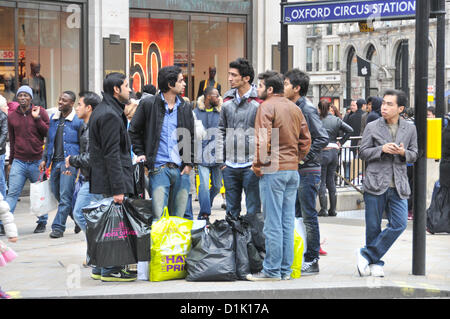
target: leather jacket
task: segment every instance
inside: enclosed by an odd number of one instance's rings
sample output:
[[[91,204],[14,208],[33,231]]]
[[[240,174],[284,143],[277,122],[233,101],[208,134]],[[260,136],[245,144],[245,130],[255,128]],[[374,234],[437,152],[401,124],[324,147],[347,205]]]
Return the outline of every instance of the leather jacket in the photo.
[[[81,174],[82,174],[85,180],[89,180],[89,127],[87,123],[83,123],[80,128],[79,136],[80,146],[80,155],[70,156],[69,161],[70,165],[81,170]]]
[[[341,130],[345,133],[340,142],[342,146],[348,139],[353,131],[353,128],[347,124],[338,117],[331,114],[329,114],[324,118],[322,119],[322,123],[325,128],[326,129],[329,136],[329,143],[336,143]]]

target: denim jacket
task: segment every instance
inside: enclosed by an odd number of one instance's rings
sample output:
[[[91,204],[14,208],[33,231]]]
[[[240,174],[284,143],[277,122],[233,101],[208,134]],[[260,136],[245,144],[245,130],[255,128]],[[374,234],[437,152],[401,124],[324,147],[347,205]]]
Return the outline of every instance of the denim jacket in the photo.
[[[65,121],[63,138],[64,148],[64,156],[66,157],[70,155],[78,155],[80,147],[79,144],[79,132],[83,122],[80,120],[73,109],[72,112],[66,117]],[[56,111],[50,118],[50,123],[45,150],[43,154],[43,160],[46,161],[46,165],[48,168],[53,157],[54,147],[54,143],[60,115],[60,111]]]

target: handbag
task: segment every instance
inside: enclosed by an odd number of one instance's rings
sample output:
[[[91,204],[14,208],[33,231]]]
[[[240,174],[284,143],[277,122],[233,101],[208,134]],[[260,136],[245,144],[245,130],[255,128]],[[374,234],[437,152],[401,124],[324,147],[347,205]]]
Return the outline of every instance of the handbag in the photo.
[[[34,183],[30,183],[30,212],[38,217],[45,215],[54,210],[57,209],[58,203],[54,195],[51,190],[50,179],[44,179],[44,171],[40,176],[37,182]]]

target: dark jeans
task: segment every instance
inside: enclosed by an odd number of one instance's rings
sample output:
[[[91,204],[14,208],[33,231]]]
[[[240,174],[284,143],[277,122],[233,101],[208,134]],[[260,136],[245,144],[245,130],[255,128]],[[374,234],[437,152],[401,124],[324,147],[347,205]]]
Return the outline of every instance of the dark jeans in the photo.
[[[307,263],[319,258],[320,242],[320,236],[318,220],[318,214],[316,208],[316,200],[320,185],[320,174],[315,172],[311,172],[309,173],[300,173],[300,183],[297,194],[298,202],[298,208],[301,212],[301,217],[303,217],[303,221],[306,229],[307,243],[307,250],[303,257]]]
[[[326,192],[327,188],[330,199],[336,196],[335,174],[338,163],[338,149],[331,149],[322,151],[321,158],[321,181],[319,191],[319,197],[326,197]],[[326,205],[324,208],[321,201],[321,208],[326,210]]]
[[[225,189],[227,212],[236,217],[240,216],[241,209],[242,191],[244,190],[246,198],[246,204],[247,214],[260,213],[261,211],[261,203],[259,189],[259,178],[250,169],[250,167],[244,168],[233,168],[226,166],[222,172]]]

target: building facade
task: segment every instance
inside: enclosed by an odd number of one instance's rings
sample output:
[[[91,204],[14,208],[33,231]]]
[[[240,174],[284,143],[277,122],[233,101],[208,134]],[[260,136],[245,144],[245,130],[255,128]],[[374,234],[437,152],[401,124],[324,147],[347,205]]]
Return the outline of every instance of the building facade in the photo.
[[[88,89],[100,93],[104,76],[113,71],[127,73],[134,92],[139,92],[145,84],[157,84],[156,76],[161,67],[174,64],[181,66],[187,85],[185,95],[191,99],[196,99],[200,81],[207,79],[209,67],[216,67],[216,81],[222,85],[222,95],[229,87],[227,79],[228,63],[238,57],[247,57],[253,64],[257,74],[269,69],[280,70],[280,30],[281,10],[279,1],[265,0],[63,0],[53,1],[21,0],[0,0],[0,19],[2,26],[0,33],[0,94],[12,100],[19,85],[26,84],[33,86],[39,103],[49,108],[55,106],[60,92],[66,90],[77,92]],[[414,20],[374,22],[374,32],[361,32],[357,23],[302,25],[290,25],[288,38],[289,48],[289,68],[297,68],[307,71],[312,78],[308,96],[316,106],[323,97],[343,109],[353,99],[379,95],[387,88],[400,88],[407,78],[411,102],[414,95],[414,77],[415,27]],[[436,21],[430,19],[429,103],[434,104],[436,47]],[[357,76],[356,55],[371,62],[371,78]],[[408,76],[403,75],[401,69],[404,53],[408,53]],[[450,65],[446,65],[446,90],[449,90]],[[446,32],[449,39],[449,6],[447,2]],[[446,42],[446,62],[450,61],[450,41]]]

